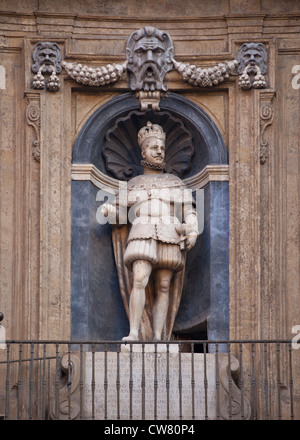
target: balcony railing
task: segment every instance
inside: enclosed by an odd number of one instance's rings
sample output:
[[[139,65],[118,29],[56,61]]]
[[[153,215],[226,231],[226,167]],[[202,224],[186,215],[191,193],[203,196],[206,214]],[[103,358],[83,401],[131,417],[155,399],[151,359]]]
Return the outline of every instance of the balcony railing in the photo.
[[[110,341],[11,341],[6,341],[6,348],[0,351],[0,417],[5,420],[13,419],[58,420],[90,419],[117,420],[159,420],[262,419],[300,419],[300,380],[294,380],[293,371],[299,368],[299,357],[291,342],[286,340],[236,340],[232,341],[186,340],[157,343],[142,342],[134,343]]]

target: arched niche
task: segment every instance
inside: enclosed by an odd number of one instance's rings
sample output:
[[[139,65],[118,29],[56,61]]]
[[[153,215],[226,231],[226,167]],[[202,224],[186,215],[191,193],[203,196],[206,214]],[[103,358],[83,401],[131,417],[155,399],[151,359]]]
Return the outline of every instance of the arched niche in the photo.
[[[166,161],[171,171],[180,176],[193,191],[199,203],[201,230],[196,246],[188,253],[185,279],[181,303],[174,326],[174,334],[179,338],[190,338],[227,339],[229,334],[228,303],[229,291],[228,278],[228,178],[227,153],[221,136],[215,123],[201,108],[186,98],[173,93],[167,93],[160,103],[160,111],[140,111],[140,103],[131,92],[113,98],[95,111],[84,124],[75,143],[73,152],[72,179],[71,324],[71,335],[73,340],[119,340],[128,333],[128,321],[121,298],[111,239],[111,225],[99,225],[96,218],[97,210],[103,200],[99,200],[98,191],[108,187],[117,189],[120,180],[126,180],[140,172],[140,150],[137,144],[137,131],[149,120],[162,125],[167,133]],[[174,159],[179,153],[181,166]]]

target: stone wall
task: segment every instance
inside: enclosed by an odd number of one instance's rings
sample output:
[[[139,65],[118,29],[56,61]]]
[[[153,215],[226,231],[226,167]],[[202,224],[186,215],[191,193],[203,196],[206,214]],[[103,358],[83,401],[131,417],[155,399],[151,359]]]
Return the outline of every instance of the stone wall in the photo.
[[[72,149],[80,129],[92,113],[111,98],[127,90],[127,81],[123,79],[114,85],[92,89],[75,83],[61,72],[61,91],[53,93],[32,89],[31,57],[33,47],[37,41],[53,41],[60,45],[65,60],[94,65],[125,61],[125,43],[132,32],[148,24],[167,31],[174,41],[176,60],[190,62],[204,67],[235,58],[242,43],[251,41],[264,43],[269,52],[269,70],[267,76],[267,88],[259,90],[239,90],[237,77],[231,77],[227,83],[211,89],[198,89],[183,82],[182,77],[175,71],[168,74],[168,89],[183,95],[203,108],[211,117],[219,128],[228,152],[230,204],[229,282],[230,338],[292,338],[292,326],[300,325],[299,303],[300,299],[299,192],[300,188],[299,167],[299,92],[293,85],[293,66],[300,64],[300,4],[292,0],[261,0],[246,2],[237,0],[187,1],[182,9],[182,1],[164,2],[131,0],[86,2],[79,0],[71,2],[1,0],[0,5],[0,113],[0,309],[5,315],[4,323],[8,339],[31,338],[58,339],[70,337],[71,197],[71,169]],[[282,365],[282,400],[288,392],[288,379]],[[294,377],[300,376],[300,363],[295,349]],[[299,414],[300,386],[295,384],[296,408]]]

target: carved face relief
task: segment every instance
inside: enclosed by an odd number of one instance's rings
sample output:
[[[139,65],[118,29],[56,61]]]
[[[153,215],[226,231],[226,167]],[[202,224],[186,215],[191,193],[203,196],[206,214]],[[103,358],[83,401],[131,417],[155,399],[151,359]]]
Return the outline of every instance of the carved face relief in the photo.
[[[54,67],[55,73],[61,73],[62,67],[60,64],[62,58],[60,49],[58,44],[49,42],[38,42],[34,47],[33,51],[33,55],[32,55],[34,63],[32,66],[32,72],[37,73],[42,65],[44,66],[41,72],[44,74],[47,73],[51,74]]]
[[[173,69],[172,56],[173,58],[173,44],[168,34],[152,27],[146,27],[133,33],[129,39],[126,47],[130,86],[132,90],[140,90],[149,91],[162,90],[166,92],[167,88],[163,83],[164,77],[167,72]]]
[[[244,43],[241,47],[237,58],[239,63],[238,70],[239,74],[243,73],[246,67],[248,74],[252,73],[256,74],[258,66],[262,74],[267,73],[267,54],[266,47],[261,43]]]
[[[163,163],[164,162],[165,154],[165,142],[161,139],[157,137],[151,137],[144,142],[142,146],[142,156],[145,161],[155,165],[159,165]]]

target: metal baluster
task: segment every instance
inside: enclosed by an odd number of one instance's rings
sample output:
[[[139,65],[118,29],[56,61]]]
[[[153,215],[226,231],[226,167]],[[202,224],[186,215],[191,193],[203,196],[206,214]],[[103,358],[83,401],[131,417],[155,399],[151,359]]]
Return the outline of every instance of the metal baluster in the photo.
[[[133,417],[132,413],[133,407],[132,403],[133,397],[133,383],[132,366],[132,344],[130,344],[130,371],[129,386],[129,390],[130,406],[129,404],[130,414],[129,416],[130,418],[131,421]]]
[[[292,363],[292,345],[290,341],[289,346],[289,376],[290,394],[290,419],[292,420],[294,419],[293,402],[293,382]]]
[[[220,420],[220,389],[219,370],[219,350],[218,343],[216,343],[216,384],[216,404],[217,420]]]
[[[117,420],[120,420],[120,344],[117,344],[117,376],[116,381],[117,399]]]
[[[105,368],[104,385],[105,405],[105,420],[107,420],[108,416],[108,384],[107,367],[107,344],[105,344],[105,353],[104,357],[105,361]]]
[[[192,399],[192,419],[195,420],[195,383],[194,364],[194,343],[192,343],[191,346],[191,354],[192,352],[191,359],[191,381]]]
[[[268,343],[264,342],[264,365],[265,373],[264,380],[265,400],[265,420],[269,420],[269,405],[268,398],[269,394],[268,375],[268,364],[267,360],[268,356],[267,348],[267,344]]]
[[[181,343],[179,343],[179,376],[178,380],[179,394],[179,417],[181,421],[182,419],[182,376],[181,359]]]
[[[281,400],[280,396],[281,392],[281,388],[280,369],[280,344],[278,341],[276,345],[277,347],[277,388],[278,407],[278,420],[281,420]]]
[[[251,357],[252,361],[251,363],[252,373],[251,384],[252,398],[253,418],[255,420],[257,419],[256,408],[256,387],[255,368],[255,346],[253,342],[251,345]]]
[[[47,407],[50,408],[50,388],[51,390],[50,382],[51,378],[50,380],[50,359],[48,359],[48,382],[47,399]],[[52,399],[52,396],[51,397]]]
[[[41,416],[42,420],[45,420],[46,414],[46,344],[44,344],[43,347],[43,369],[42,378],[43,376],[42,383],[42,403]]]
[[[145,346],[143,342],[142,347],[142,377],[141,381],[142,395],[142,420],[145,420]]]
[[[95,418],[95,346],[96,345],[92,344],[92,379],[91,383],[92,399],[92,420],[96,419]]]
[[[7,352],[7,356],[6,375],[6,390],[5,409],[5,420],[9,420],[10,399],[10,344],[8,341],[6,346]]]
[[[240,381],[241,399],[241,418],[244,419],[244,382],[243,363],[243,352],[242,343],[240,343]]]
[[[19,345],[19,357],[18,374],[17,393],[17,419],[20,420],[21,416],[20,406],[21,402],[21,397],[22,377],[22,365],[23,349],[23,345],[21,342]]]
[[[228,344],[228,381],[229,399],[229,420],[232,420],[232,386],[231,367],[231,345],[229,341]]]
[[[205,406],[205,420],[208,420],[208,404],[207,395],[208,387],[207,372],[207,368],[206,349],[206,343],[203,344],[204,356],[204,388]]]
[[[71,378],[71,368],[70,349],[70,344],[68,344],[68,376],[67,381],[68,399],[68,420],[71,420],[71,387],[72,383]]]
[[[56,411],[56,419],[59,420],[59,376],[58,378],[59,370],[59,345],[60,344],[56,343],[56,367],[55,386],[55,393]]]
[[[83,396],[84,389],[83,370],[83,346],[84,345],[80,344],[80,420],[82,420],[84,418],[83,413]]]
[[[34,360],[34,345],[32,342],[31,346],[31,350],[30,369],[29,390],[29,419],[31,420],[33,417],[32,412],[33,396],[34,378],[33,374]]]
[[[154,378],[154,420],[157,420],[157,392],[158,386],[157,369],[157,343],[155,343],[155,361]]]
[[[166,374],[166,383],[167,401],[167,420],[169,420],[170,416],[170,411],[169,413],[170,407],[169,403],[170,404],[169,400],[170,396],[170,384],[169,359],[169,344],[167,344],[167,361],[166,365],[167,369]]]

